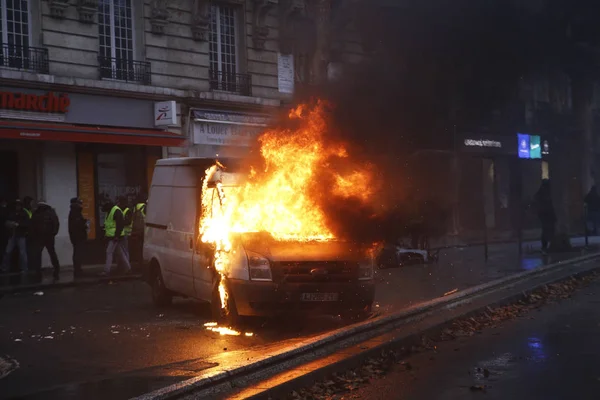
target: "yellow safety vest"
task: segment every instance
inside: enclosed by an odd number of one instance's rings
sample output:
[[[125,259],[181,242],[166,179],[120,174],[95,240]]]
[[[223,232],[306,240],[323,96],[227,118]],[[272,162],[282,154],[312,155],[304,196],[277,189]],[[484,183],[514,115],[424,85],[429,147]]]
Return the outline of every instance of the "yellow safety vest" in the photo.
[[[106,217],[104,225],[105,235],[106,237],[110,238],[114,238],[116,234],[116,222],[114,218],[114,215],[117,210],[120,211],[122,210],[119,207],[115,205],[111,210],[109,214]]]
[[[124,226],[124,230],[123,231],[125,236],[130,236],[132,231],[133,219],[132,219],[131,223],[127,225]],[[130,211],[129,207],[128,209],[127,207],[123,212],[123,218],[125,222],[127,215]]]
[[[32,211],[26,208],[23,208],[24,210],[27,214],[30,220],[32,217]]]
[[[135,206],[135,210],[138,212],[141,212],[143,217],[145,218],[145,208],[146,204],[144,203],[139,203]]]

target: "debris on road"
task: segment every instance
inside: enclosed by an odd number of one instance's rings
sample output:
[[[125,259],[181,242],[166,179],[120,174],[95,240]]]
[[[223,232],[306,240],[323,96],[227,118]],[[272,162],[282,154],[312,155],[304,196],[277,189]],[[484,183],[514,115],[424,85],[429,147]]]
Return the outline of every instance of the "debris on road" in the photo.
[[[475,385],[470,387],[470,390],[473,391],[478,392],[476,391],[486,392],[486,386],[484,385]]]
[[[18,362],[12,358],[6,355],[2,356],[0,356],[0,379],[2,379],[9,375],[12,372],[19,368],[19,366],[20,366]]]
[[[44,292],[40,291],[33,293],[34,296],[43,296],[44,294]]]

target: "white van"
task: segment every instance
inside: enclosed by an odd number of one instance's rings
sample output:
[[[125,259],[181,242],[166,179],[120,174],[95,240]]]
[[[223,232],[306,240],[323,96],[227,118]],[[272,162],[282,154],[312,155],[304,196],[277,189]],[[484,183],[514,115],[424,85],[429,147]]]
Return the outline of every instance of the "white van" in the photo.
[[[335,241],[323,242],[302,242],[276,241],[267,233],[242,233],[234,243],[235,256],[226,282],[229,295],[229,314],[232,319],[242,316],[273,316],[284,313],[309,311],[337,315],[350,319],[362,317],[369,313],[374,299],[373,260],[354,244]],[[221,315],[220,299],[218,289],[220,277],[212,264],[213,249],[199,240],[202,185],[206,170],[216,162],[212,159],[192,158],[160,159],[155,168],[147,208],[144,248],[144,259],[148,266],[153,301],[159,306],[169,304],[174,296],[183,296],[209,302],[216,318]],[[228,171],[218,175],[223,185],[235,185],[234,175]],[[227,161],[220,161],[228,168],[233,164]],[[216,190],[212,184],[206,190]]]

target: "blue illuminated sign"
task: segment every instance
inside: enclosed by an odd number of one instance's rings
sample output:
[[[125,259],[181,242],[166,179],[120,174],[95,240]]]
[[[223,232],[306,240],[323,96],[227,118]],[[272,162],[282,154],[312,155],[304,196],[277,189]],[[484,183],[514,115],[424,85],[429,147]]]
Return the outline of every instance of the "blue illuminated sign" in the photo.
[[[518,156],[519,158],[528,159],[530,158],[530,139],[529,135],[525,134],[519,134],[521,133],[517,134],[518,138]]]

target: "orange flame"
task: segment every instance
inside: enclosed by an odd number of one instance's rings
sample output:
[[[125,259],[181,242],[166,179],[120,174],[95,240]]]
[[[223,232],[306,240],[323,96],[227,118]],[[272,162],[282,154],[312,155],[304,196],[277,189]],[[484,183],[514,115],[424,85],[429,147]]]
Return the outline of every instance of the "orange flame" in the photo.
[[[220,289],[222,308],[227,306],[226,281],[232,247],[231,233],[250,232],[269,232],[275,239],[303,241],[335,239],[335,235],[328,225],[326,216],[321,206],[323,199],[337,198],[342,199],[354,198],[361,202],[369,202],[374,195],[372,172],[368,166],[358,165],[351,160],[346,146],[329,138],[325,104],[319,101],[313,106],[302,105],[291,111],[288,117],[298,125],[295,129],[269,129],[258,138],[263,168],[253,166],[245,181],[236,186],[229,186],[218,183],[210,187],[209,182],[218,170],[217,164],[207,170],[203,187],[201,233],[201,241],[215,245],[215,268],[222,276]],[[333,165],[344,164],[343,172],[335,169]]]

